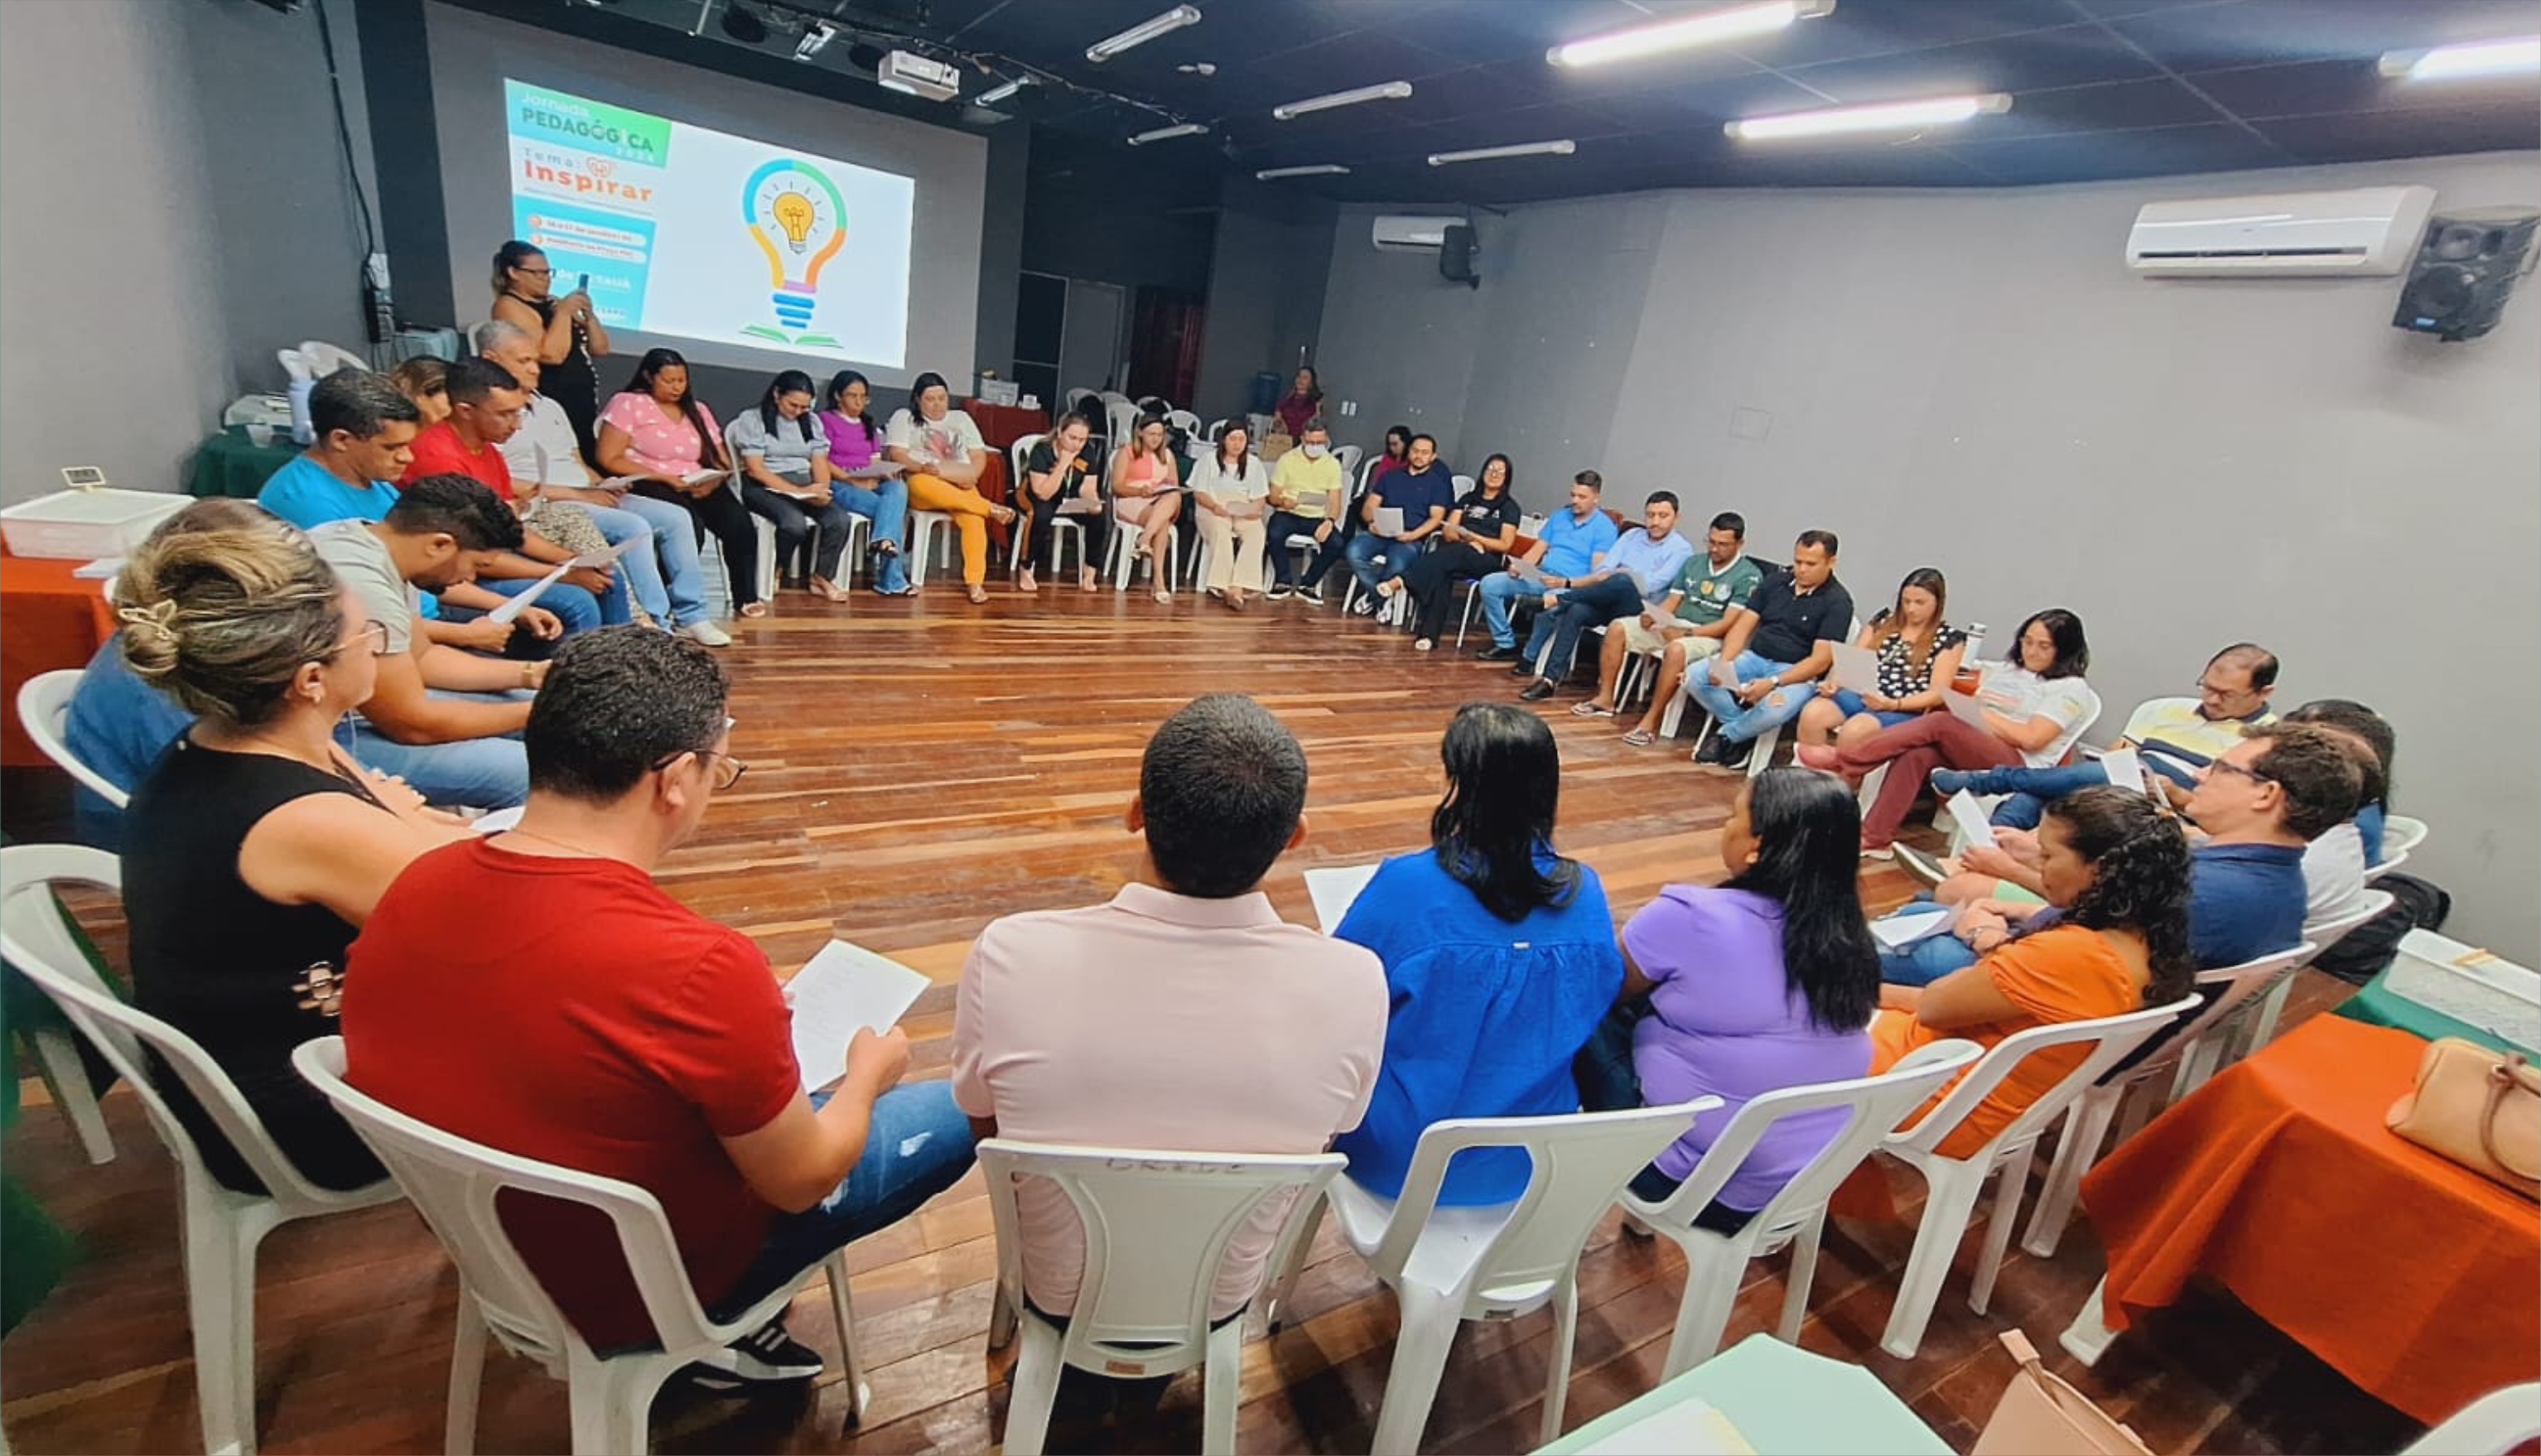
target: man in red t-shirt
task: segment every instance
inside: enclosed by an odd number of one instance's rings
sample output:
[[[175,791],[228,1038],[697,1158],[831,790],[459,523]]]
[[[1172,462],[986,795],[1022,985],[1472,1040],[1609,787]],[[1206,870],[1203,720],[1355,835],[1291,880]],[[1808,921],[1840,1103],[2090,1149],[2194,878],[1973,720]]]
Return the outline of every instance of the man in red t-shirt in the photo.
[[[498,447],[518,430],[527,398],[508,371],[488,360],[472,356],[450,365],[445,387],[452,410],[448,417],[419,431],[411,445],[412,461],[401,479],[404,484],[433,474],[456,473],[475,479],[518,508],[509,469]],[[516,595],[574,554],[531,529],[520,551],[497,561],[480,575],[480,584],[506,595]],[[540,599],[552,609],[578,592],[591,598],[591,611],[578,619],[614,624],[630,619],[623,591],[618,590],[610,571],[576,567]],[[571,622],[578,616],[571,606],[558,612]]]
[[[378,904],[350,954],[341,1025],[352,1084],[431,1126],[505,1151],[634,1184],[660,1200],[701,1304],[727,1319],[845,1243],[908,1215],[972,1164],[970,1126],[942,1080],[897,1086],[908,1062],[906,1034],[858,1031],[837,1065],[812,1069],[834,1091],[807,1097],[792,1049],[790,1012],[765,959],[746,935],[693,914],[652,884],[653,866],[693,832],[714,792],[736,781],[745,766],[728,753],[727,681],[709,650],[669,634],[622,626],[574,638],[558,651],[525,731],[531,797],[514,831],[448,846],[413,862]],[[505,1223],[531,1270],[591,1346],[603,1351],[646,1344],[653,1331],[608,1219],[585,1206],[527,1198],[504,1203]],[[808,1378],[822,1363],[773,1322],[695,1374],[710,1384]],[[464,909],[472,933],[450,937],[450,917]]]

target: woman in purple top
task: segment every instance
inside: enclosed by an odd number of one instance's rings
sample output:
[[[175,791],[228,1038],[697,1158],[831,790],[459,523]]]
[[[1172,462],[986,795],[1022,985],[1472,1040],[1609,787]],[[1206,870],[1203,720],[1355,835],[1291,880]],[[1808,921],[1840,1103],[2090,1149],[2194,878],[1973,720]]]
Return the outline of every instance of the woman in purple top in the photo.
[[[1634,1180],[1633,1192],[1654,1202],[1671,1195],[1736,1114],[1754,1097],[1788,1087],[1864,1076],[1873,1052],[1865,1029],[1877,1005],[1879,970],[1857,887],[1858,807],[1841,778],[1815,770],[1787,766],[1759,774],[1740,792],[1722,832],[1722,857],[1733,876],[1722,886],[1671,885],[1630,921],[1621,935],[1628,973],[1623,1006],[1601,1028],[1585,1061],[1619,1070],[1627,1041],[1638,1097],[1620,1096],[1621,1075],[1584,1089],[1594,1106],[1669,1105],[1711,1094],[1724,1099]],[[1771,1128],[1696,1222],[1725,1232],[1736,1231],[1843,1129],[1846,1113],[1831,1109],[1786,1118]]]
[[[830,446],[833,497],[849,510],[870,518],[870,549],[874,557],[871,578],[874,591],[887,597],[912,594],[901,552],[908,512],[908,488],[900,467],[883,459],[884,433],[869,414],[870,383],[855,370],[840,370],[828,384],[819,420]]]

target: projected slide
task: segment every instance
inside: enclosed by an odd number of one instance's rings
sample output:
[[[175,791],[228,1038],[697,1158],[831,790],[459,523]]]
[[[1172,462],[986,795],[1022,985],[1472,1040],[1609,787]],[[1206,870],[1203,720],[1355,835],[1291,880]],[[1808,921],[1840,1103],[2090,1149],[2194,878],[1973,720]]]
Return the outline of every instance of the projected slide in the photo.
[[[584,273],[604,324],[644,332],[902,367],[906,361],[914,183],[909,178],[799,152],[507,79],[514,234],[546,252],[558,295],[571,291]]]

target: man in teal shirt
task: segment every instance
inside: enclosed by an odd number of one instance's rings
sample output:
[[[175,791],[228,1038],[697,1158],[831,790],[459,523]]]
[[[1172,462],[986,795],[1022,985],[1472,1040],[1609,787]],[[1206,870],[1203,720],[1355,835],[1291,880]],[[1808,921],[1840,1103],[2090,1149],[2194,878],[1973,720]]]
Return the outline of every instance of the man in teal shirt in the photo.
[[[1709,522],[1706,553],[1689,559],[1670,584],[1666,602],[1608,630],[1601,651],[1599,692],[1591,700],[1572,709],[1580,716],[1604,716],[1616,713],[1615,688],[1629,654],[1658,655],[1661,672],[1647,711],[1625,738],[1636,748],[1654,743],[1656,727],[1690,666],[1715,656],[1729,628],[1731,608],[1744,608],[1765,576],[1762,566],[1743,555],[1744,520],[1737,512],[1722,512]]]

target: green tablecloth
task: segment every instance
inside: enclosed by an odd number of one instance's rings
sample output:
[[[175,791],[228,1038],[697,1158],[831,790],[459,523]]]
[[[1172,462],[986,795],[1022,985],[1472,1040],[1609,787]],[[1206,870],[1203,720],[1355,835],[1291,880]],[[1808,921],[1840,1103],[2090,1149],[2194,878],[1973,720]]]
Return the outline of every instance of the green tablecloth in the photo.
[[[2448,1037],[2464,1039],[2500,1053],[2532,1055],[2541,1054],[2541,1048],[2518,1047],[2507,1040],[2394,993],[2384,984],[2389,973],[2386,968],[2354,996],[2336,1008],[2336,1014],[2366,1024],[2397,1028],[2431,1041]]]
[[[1700,1398],[1718,1410],[1761,1456],[1816,1456],[1820,1453],[1881,1453],[1885,1456],[1952,1456],[1951,1448],[1864,1368],[1800,1350],[1760,1333],[1634,1401],[1541,1448],[1543,1453],[1579,1452],[1688,1400]],[[1632,1449],[1658,1449],[1638,1441]]]
[[[277,431],[272,444],[260,447],[248,437],[245,426],[236,426],[207,437],[194,456],[187,492],[194,497],[257,498],[266,480],[301,452],[286,429]]]

